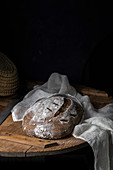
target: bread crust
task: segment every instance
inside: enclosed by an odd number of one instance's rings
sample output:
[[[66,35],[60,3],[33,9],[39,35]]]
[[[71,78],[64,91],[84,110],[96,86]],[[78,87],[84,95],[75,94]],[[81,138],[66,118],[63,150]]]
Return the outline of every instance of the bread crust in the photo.
[[[58,139],[66,136],[70,134],[73,130],[75,126],[76,125],[80,122],[84,114],[84,111],[79,101],[73,97],[69,95],[55,95],[48,98],[41,99],[36,102],[32,107],[27,110],[23,119],[22,124],[23,129],[26,133],[27,135],[41,138],[50,139]]]

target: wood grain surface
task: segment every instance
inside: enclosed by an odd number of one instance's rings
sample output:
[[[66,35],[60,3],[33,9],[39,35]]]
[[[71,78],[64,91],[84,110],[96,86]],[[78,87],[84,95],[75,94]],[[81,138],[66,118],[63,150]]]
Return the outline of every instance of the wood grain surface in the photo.
[[[0,126],[0,156],[7,157],[30,157],[37,156],[54,155],[66,153],[75,150],[88,146],[87,142],[84,141],[80,139],[77,139],[70,135],[70,136],[61,139],[55,140],[49,140],[32,137],[27,136],[23,131],[21,122],[13,122],[11,114]],[[89,95],[91,101],[96,108],[100,108],[104,106],[109,103],[113,103],[113,99],[110,95],[110,98],[107,93],[103,91],[101,91],[91,88],[78,85],[75,85],[76,89],[83,95]],[[0,97],[0,112],[4,109],[10,100],[13,96],[9,96],[11,97]],[[34,85],[39,84],[35,82],[28,82],[27,85],[30,91]]]

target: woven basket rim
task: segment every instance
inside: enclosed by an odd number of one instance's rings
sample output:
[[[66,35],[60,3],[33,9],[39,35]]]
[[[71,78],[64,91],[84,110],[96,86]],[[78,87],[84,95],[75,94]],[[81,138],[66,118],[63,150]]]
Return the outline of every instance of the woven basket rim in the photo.
[[[6,77],[11,77],[15,75],[16,73],[17,75],[17,69],[14,63],[4,54],[0,52],[0,75]]]
[[[19,79],[18,75],[13,76],[15,77],[6,77],[8,78],[1,76],[0,77],[0,82],[14,82],[18,80]]]
[[[19,84],[19,80],[15,80],[17,81],[9,81],[11,82],[7,81],[0,81],[0,86],[4,86],[2,87],[7,86],[13,86],[17,84]]]
[[[0,82],[6,83],[4,82],[8,83],[9,82],[15,82],[20,78],[17,76],[10,78],[5,78],[1,76],[0,77]]]
[[[14,91],[11,91],[7,92],[9,91],[5,92],[0,92],[0,96],[6,97],[4,96],[10,96],[16,94],[16,93],[18,89]]]
[[[10,85],[6,84],[0,84],[0,89],[10,89],[8,90],[16,88],[19,86],[19,82],[18,82],[14,84],[8,84]]]
[[[0,96],[7,96],[14,95],[19,88],[19,79],[17,69],[15,65],[6,55],[1,52],[0,53]]]

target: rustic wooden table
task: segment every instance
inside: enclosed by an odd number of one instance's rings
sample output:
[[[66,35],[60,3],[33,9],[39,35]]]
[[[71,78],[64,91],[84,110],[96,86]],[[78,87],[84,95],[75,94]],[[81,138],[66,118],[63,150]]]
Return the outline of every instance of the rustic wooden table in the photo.
[[[22,130],[21,122],[13,122],[11,115],[9,115],[7,119],[0,125],[0,156],[5,157],[27,157],[40,156],[53,155],[62,154],[76,150],[88,146],[87,142],[83,141],[84,140],[77,139],[72,136],[71,135],[62,139],[56,140],[50,140],[40,139],[33,137],[26,136],[24,132]],[[82,86],[78,85],[75,85],[75,88],[83,95],[89,95],[91,101],[96,108],[100,108],[104,106],[109,103],[113,103],[113,99],[110,95],[110,98],[107,93],[103,91],[96,90],[92,88]],[[0,112],[3,110],[13,96],[9,96],[11,97],[0,97]],[[35,85],[39,83],[34,82],[36,83],[29,82],[27,84],[29,91]]]

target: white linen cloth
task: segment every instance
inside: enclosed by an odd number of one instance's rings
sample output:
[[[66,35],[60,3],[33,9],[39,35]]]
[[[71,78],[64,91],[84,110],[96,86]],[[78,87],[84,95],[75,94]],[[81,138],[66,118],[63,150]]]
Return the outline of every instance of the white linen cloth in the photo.
[[[12,117],[14,121],[22,121],[25,111],[34,103],[39,99],[41,98],[53,96],[51,95],[56,94],[69,94],[73,96],[79,100],[83,107],[85,112],[84,119],[79,125],[76,125],[73,131],[72,135],[75,137],[80,138],[88,142],[91,147],[92,147],[94,154],[95,162],[94,166],[96,170],[113,170],[113,104],[109,104],[104,107],[100,109],[95,109],[91,103],[89,97],[87,96],[83,96],[77,92],[75,88],[70,85],[68,79],[66,75],[62,75],[57,73],[53,73],[50,77],[46,83],[40,86],[35,86],[34,89],[29,92],[20,103],[17,104],[12,110]]]

